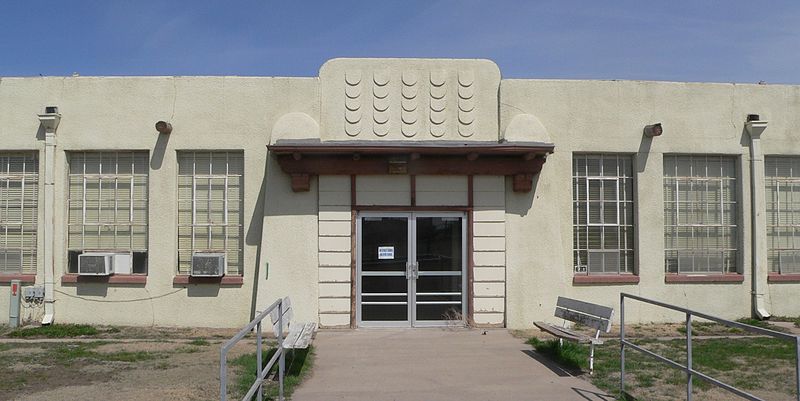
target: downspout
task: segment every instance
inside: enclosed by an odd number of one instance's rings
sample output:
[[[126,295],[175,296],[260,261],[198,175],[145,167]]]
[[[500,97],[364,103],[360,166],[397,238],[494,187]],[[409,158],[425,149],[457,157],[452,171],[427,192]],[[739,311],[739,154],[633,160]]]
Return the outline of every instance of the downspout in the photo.
[[[48,325],[54,322],[54,271],[55,267],[54,258],[54,232],[55,228],[54,213],[55,196],[54,187],[56,132],[62,116],[58,113],[58,108],[54,106],[47,106],[44,114],[37,115],[45,132],[45,148],[43,168],[44,172],[44,247],[44,280],[45,292],[43,325]]]
[[[751,158],[750,162],[751,168],[751,192],[752,214],[751,218],[752,232],[752,288],[751,292],[753,313],[760,319],[766,319],[770,317],[767,305],[769,303],[767,283],[768,272],[767,255],[766,222],[765,216],[766,212],[765,196],[765,165],[760,142],[762,133],[767,128],[767,121],[760,121],[758,115],[748,115],[745,127],[751,139]]]

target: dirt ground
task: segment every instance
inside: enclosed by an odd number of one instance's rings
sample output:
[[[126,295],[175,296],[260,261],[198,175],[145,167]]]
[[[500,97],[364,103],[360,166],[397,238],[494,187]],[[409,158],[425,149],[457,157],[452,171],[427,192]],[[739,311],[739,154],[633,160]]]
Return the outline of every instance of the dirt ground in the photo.
[[[6,337],[0,331],[0,400],[214,400],[219,398],[219,350],[222,343],[235,334],[235,330],[191,328],[100,327],[97,335],[65,339],[32,338],[16,339]],[[648,324],[626,326],[626,336],[633,338],[681,338],[683,324]],[[740,336],[748,333],[732,331],[726,327],[705,323],[697,323],[694,330],[696,335],[717,336]],[[228,358],[229,362],[242,354],[254,352],[254,341],[249,337],[232,350]],[[708,389],[694,398],[714,401],[731,399],[731,394],[715,389]],[[544,336],[539,330],[513,331],[516,337],[527,339],[532,336]],[[783,400],[795,399],[780,393],[771,394],[759,392],[766,399]],[[232,383],[237,370],[229,365],[228,373]],[[800,331],[791,325],[786,325],[785,330]],[[606,337],[617,337],[618,333],[615,329]],[[684,394],[675,394],[674,399],[684,398]],[[665,367],[663,374],[670,374],[671,370]]]
[[[96,336],[61,340],[39,339],[14,340],[8,338],[0,340],[0,400],[213,400],[219,398],[219,352],[221,344],[235,333],[231,330],[152,328],[119,328],[119,332],[103,333]],[[229,354],[229,361],[244,353],[253,353],[255,346],[253,340],[244,339]],[[229,366],[229,377],[235,376],[235,369]]]

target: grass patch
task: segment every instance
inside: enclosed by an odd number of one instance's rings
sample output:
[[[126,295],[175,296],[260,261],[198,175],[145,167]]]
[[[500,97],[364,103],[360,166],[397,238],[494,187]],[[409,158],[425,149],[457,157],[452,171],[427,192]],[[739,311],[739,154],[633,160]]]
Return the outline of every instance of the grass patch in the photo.
[[[199,348],[194,346],[181,346],[176,349],[176,352],[181,353],[186,353],[190,354],[199,352],[203,351]]]
[[[314,356],[313,345],[306,349],[287,350],[285,357],[284,397],[289,398],[295,389],[306,377],[313,365]],[[236,367],[236,377],[233,388],[238,397],[244,396],[256,379],[257,371],[256,353],[243,355],[233,360],[232,365]],[[276,400],[278,396],[278,380],[265,382],[264,391],[265,400]],[[262,352],[262,361],[264,367],[276,351],[275,347]],[[271,375],[277,376],[278,362],[271,370]]]
[[[795,351],[793,342],[765,337],[741,337],[741,338],[695,339],[693,343],[693,364],[694,368],[719,380],[758,395],[760,391],[774,391],[794,396],[794,365]],[[675,394],[684,394],[687,379],[685,374],[635,350],[626,348],[626,390],[641,400],[673,400]],[[620,348],[618,340],[607,340],[605,344],[595,347],[595,365],[594,375],[587,378],[595,385],[608,393],[619,397]],[[529,343],[539,352],[568,368],[579,368],[588,373],[589,346],[567,342],[560,348],[557,340],[529,339]],[[635,344],[682,364],[686,364],[685,340],[636,339]],[[717,387],[695,377],[693,384],[696,393],[701,393]]]
[[[19,338],[36,337],[59,338],[64,338],[86,336],[93,336],[98,334],[100,332],[94,327],[89,325],[75,324],[55,324],[44,326],[18,329],[12,331],[7,335],[10,337]]]
[[[211,344],[206,340],[202,338],[196,338],[198,339],[194,339],[188,343],[189,345],[198,346],[207,346]]]
[[[63,365],[68,365],[76,360],[83,359],[99,362],[106,361],[131,363],[161,358],[165,357],[158,353],[139,351],[134,352],[130,351],[109,352],[109,353],[93,351],[93,348],[107,343],[98,341],[98,342],[75,344],[58,345],[52,349],[51,354],[56,361]]]
[[[561,346],[558,339],[545,340],[540,340],[536,338],[530,338],[527,343],[533,346],[539,352],[547,356],[562,365],[568,368],[579,370],[584,367],[588,367],[588,363],[584,362],[588,359],[588,352],[581,345],[574,343],[565,341]]]
[[[93,353],[92,358],[97,360],[121,362],[137,362],[155,359],[164,357],[161,354],[142,351],[131,352],[127,351],[119,351],[121,352],[105,353]]]

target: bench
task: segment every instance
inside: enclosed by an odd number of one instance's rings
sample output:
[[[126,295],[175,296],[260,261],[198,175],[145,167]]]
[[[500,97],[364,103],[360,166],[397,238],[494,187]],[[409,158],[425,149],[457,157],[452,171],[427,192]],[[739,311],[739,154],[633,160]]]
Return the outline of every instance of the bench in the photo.
[[[304,349],[308,347],[317,329],[317,323],[302,323],[293,321],[293,311],[289,297],[285,297],[282,302],[283,322],[283,329],[282,333],[284,337],[283,347],[287,349]],[[277,339],[279,335],[279,309],[277,308],[270,313],[274,333]]]
[[[559,345],[563,344],[564,339],[578,343],[586,343],[590,344],[590,355],[589,360],[590,374],[593,374],[594,348],[595,344],[602,344],[603,340],[599,338],[600,332],[609,332],[611,327],[611,319],[613,315],[613,308],[564,297],[558,297],[556,306],[554,316],[564,319],[564,325],[560,327],[555,325],[539,321],[533,323],[540,329],[559,338]],[[596,331],[594,337],[589,336],[573,331],[566,327],[567,321],[594,328]]]

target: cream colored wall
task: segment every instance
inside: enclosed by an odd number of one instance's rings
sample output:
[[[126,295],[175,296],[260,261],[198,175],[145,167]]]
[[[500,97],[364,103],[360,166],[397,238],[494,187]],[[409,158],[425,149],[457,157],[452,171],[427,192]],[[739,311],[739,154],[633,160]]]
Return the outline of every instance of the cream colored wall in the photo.
[[[506,240],[507,236],[504,211],[506,206],[505,201],[505,181],[503,176],[474,176],[473,181],[473,268],[474,320],[477,325],[503,326],[506,322],[506,267],[507,263],[506,254]]]
[[[410,59],[352,59],[341,58],[329,60],[321,67],[319,73],[322,95],[321,139],[326,140],[497,140],[497,92],[500,82],[500,73],[496,64],[490,60]]]
[[[351,268],[352,256],[351,251],[352,235],[351,182],[349,176],[319,176],[319,235],[318,239],[319,261],[318,279],[319,283],[319,322],[322,327],[350,327],[351,299]]]
[[[288,180],[273,163],[265,164],[271,126],[280,115],[292,111],[300,111],[319,116],[317,79],[297,79],[220,77],[117,77],[111,78],[5,78],[0,81],[0,134],[3,149],[40,149],[42,145],[36,138],[39,123],[36,115],[49,105],[57,105],[62,116],[57,138],[55,235],[56,321],[103,324],[221,326],[238,327],[249,320],[254,282],[259,284],[259,303],[287,292],[298,298],[298,316],[308,318],[316,317],[316,290],[314,283],[302,280],[316,266],[316,253],[306,250],[304,237],[314,240],[316,201],[310,194],[304,204],[302,196],[290,195]],[[75,150],[148,150],[151,157],[149,183],[149,272],[146,285],[127,285],[86,283],[60,285],[60,278],[66,270],[66,151]],[[176,151],[185,149],[228,149],[245,151],[244,210],[244,286],[225,286],[204,284],[172,285],[176,269]],[[159,138],[152,125],[159,120],[169,120],[175,129],[168,138]],[[294,247],[282,240],[286,234],[298,241]],[[266,225],[261,256],[257,251],[262,242],[262,222]],[[37,283],[41,284],[43,263],[40,259]],[[263,269],[264,262],[272,262],[269,277]],[[258,281],[253,280],[257,266],[261,266]],[[269,204],[264,211],[259,203],[266,198]],[[276,232],[280,232],[280,246],[276,245]],[[0,293],[4,303],[9,295]],[[271,178],[264,184],[265,172]]]
[[[339,327],[349,313],[349,279],[344,270],[350,232],[343,223],[349,208],[349,178],[313,178],[310,192],[292,193],[289,179],[265,150],[279,118],[293,112],[303,124],[295,125],[290,118],[279,131],[330,139],[344,139],[345,74],[360,64],[351,60],[321,68],[320,78],[168,77],[134,77],[0,78],[0,137],[2,150],[42,150],[37,114],[47,105],[58,105],[63,118],[57,134],[56,171],[56,321],[147,325],[240,326],[251,315],[284,294],[293,297],[296,318]],[[447,86],[444,116],[451,123],[440,138],[423,129],[420,136],[405,136],[401,129],[380,138],[374,131],[351,139],[418,139],[491,140],[503,135],[513,118],[527,112],[537,118],[518,118],[510,140],[541,139],[522,135],[526,123],[534,124],[537,135],[545,131],[556,146],[529,194],[511,192],[511,183],[496,177],[475,177],[475,321],[517,328],[530,327],[533,320],[553,320],[552,309],[558,294],[616,306],[622,290],[733,318],[750,315],[750,203],[748,138],[743,126],[746,114],[757,113],[770,123],[762,139],[763,153],[800,155],[800,86],[614,81],[500,80],[495,66],[488,61],[444,62],[382,60],[363,64],[364,79],[375,79],[373,72],[389,71],[392,118],[403,118],[403,71],[416,71],[418,79],[431,79],[428,69],[442,71]],[[146,285],[59,284],[66,267],[66,150],[147,150],[151,156],[150,184],[149,273]],[[664,284],[662,155],[673,153],[710,153],[736,156],[739,170],[741,267],[745,281],[738,284]],[[244,286],[172,285],[176,264],[176,151],[186,149],[241,149],[245,154]],[[637,190],[637,259],[640,284],[575,286],[572,282],[571,160],[573,152],[620,152],[635,155]],[[443,186],[439,177],[419,177],[417,201],[420,205],[461,204],[465,198],[455,181]],[[407,204],[405,189],[380,178],[376,182],[360,181],[359,199],[374,204]],[[777,315],[800,315],[800,304],[795,301],[800,284],[770,284],[770,310]],[[475,106],[475,136],[465,136],[459,129],[459,105],[469,105],[468,75],[473,77]],[[652,310],[630,306],[629,319],[643,321],[681,318]],[[643,139],[642,126],[656,122],[664,123],[664,136],[651,140]],[[175,129],[169,137],[159,139],[152,126],[158,120],[169,120]],[[0,285],[0,317],[8,311],[8,284]],[[40,257],[37,284],[44,282]],[[346,183],[348,193],[331,189]],[[40,317],[40,310],[31,309],[31,320]],[[330,78],[331,90],[320,82]],[[364,94],[375,89],[365,83]],[[374,98],[363,104],[375,108]]]
[[[352,237],[350,189],[351,185],[350,176],[320,176],[319,183],[319,286],[320,323],[322,327],[349,327],[351,307],[351,243]],[[504,219],[505,185],[503,177],[491,176],[478,176],[473,179],[475,210],[473,228],[473,256],[475,271],[473,290],[474,314],[475,323],[482,326],[502,326],[505,321],[505,231]],[[410,206],[410,177],[406,175],[382,175],[378,176],[357,176],[355,194],[359,206]],[[416,202],[418,206],[459,206],[464,207],[468,205],[468,184],[466,176],[416,176]]]
[[[554,320],[552,313],[557,296],[563,295],[619,307],[619,293],[625,291],[730,318],[750,316],[751,260],[749,157],[749,138],[743,129],[746,115],[754,112],[770,122],[762,141],[765,154],[800,154],[800,141],[796,140],[800,126],[800,87],[750,85],[617,81],[504,80],[501,85],[501,132],[515,115],[526,112],[535,115],[547,129],[556,147],[534,184],[534,191],[528,194],[507,192],[508,328],[530,327],[533,320]],[[664,284],[663,249],[663,155],[671,153],[722,154],[736,156],[739,175],[740,268],[744,275],[744,282],[735,284]],[[634,155],[636,160],[637,206],[636,248],[640,283],[628,285],[595,285],[577,286],[572,284],[572,223],[571,164],[573,152],[619,152]],[[771,284],[770,288],[773,314],[800,315],[800,306],[790,294],[800,290],[800,284]],[[626,317],[633,321],[680,320],[681,316],[653,308],[626,305]],[[664,135],[650,140],[642,136],[643,125],[663,122]]]

